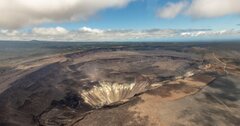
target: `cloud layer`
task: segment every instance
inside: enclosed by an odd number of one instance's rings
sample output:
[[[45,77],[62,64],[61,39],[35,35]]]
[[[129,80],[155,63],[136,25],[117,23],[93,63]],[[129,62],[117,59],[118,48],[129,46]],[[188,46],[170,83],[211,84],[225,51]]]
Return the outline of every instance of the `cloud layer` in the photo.
[[[49,22],[57,22],[72,21],[85,20],[99,11],[108,8],[117,7],[117,8],[126,6],[128,3],[132,1],[133,0],[1,0],[0,3],[0,10],[1,14],[0,23],[0,27],[3,28],[14,29],[29,25],[39,24]]]
[[[238,30],[224,30],[214,31],[210,29],[147,29],[143,30],[121,29],[117,29],[113,30],[109,29],[108,30],[100,29],[85,27],[80,28],[76,30],[68,30],[62,27],[46,28],[36,27],[29,31],[7,30],[0,30],[0,38],[3,40],[39,40],[62,41],[128,41],[151,40],[157,40],[165,38],[184,38],[188,37],[190,38],[206,36],[207,37],[214,37],[230,35],[234,35],[238,36],[240,35],[240,31]]]
[[[182,2],[174,3],[169,3],[164,7],[159,9],[157,13],[157,17],[158,16],[162,18],[173,18],[177,16],[178,14],[182,12],[184,8],[188,5],[188,2],[184,1],[180,1]]]
[[[240,0],[192,0],[187,2],[186,0],[182,0],[176,3],[169,3],[160,9],[161,10],[157,12],[158,16],[162,18],[173,18],[180,14],[188,15],[194,18],[211,18],[229,15],[236,14],[240,14]]]

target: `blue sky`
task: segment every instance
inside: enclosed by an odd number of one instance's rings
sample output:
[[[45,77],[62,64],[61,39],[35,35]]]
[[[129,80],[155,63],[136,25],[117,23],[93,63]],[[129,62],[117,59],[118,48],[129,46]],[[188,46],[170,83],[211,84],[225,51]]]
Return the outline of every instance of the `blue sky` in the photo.
[[[194,18],[182,15],[177,17],[173,19],[165,19],[157,17],[156,12],[159,7],[162,7],[168,3],[175,0],[147,0],[143,1],[139,1],[133,2],[127,6],[123,8],[112,8],[101,11],[96,15],[85,21],[69,22],[60,24],[56,24],[52,23],[43,25],[42,26],[50,27],[61,26],[65,27],[69,29],[75,29],[79,27],[84,27],[84,26],[96,28],[107,29],[149,29],[153,28],[170,29],[207,29],[209,28],[218,30],[221,29],[229,29],[240,28],[240,26],[236,25],[240,23],[240,15],[229,15],[215,18],[205,19],[194,19]]]
[[[5,19],[0,19],[0,39],[18,39],[29,40],[33,39],[52,40],[86,41],[130,41],[128,40],[139,41],[149,40],[154,41],[161,41],[172,40],[176,41],[181,40],[190,40],[227,39],[239,39],[240,29],[240,9],[238,9],[240,5],[239,0],[117,0],[108,0],[104,1],[98,0],[90,0],[83,2],[85,0],[53,0],[52,4],[45,0],[18,0],[13,0],[13,2],[20,7],[15,9],[17,10],[11,10],[11,5],[7,0],[3,0],[0,7],[0,11],[5,13]],[[14,11],[18,12],[18,15],[13,14]],[[154,32],[148,32],[154,29]]]

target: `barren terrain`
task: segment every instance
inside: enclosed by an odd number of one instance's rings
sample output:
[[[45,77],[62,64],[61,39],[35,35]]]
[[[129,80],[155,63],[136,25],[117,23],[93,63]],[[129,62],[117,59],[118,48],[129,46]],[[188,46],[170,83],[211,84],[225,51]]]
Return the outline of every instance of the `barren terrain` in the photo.
[[[99,47],[81,46],[81,50],[76,49],[72,50],[41,57],[21,60],[22,61],[14,64],[6,64],[0,68],[0,126],[97,126],[184,126],[182,125],[193,126],[197,125],[204,126],[236,126],[240,124],[240,62],[239,43],[234,45],[222,43],[216,46],[210,43],[202,44],[187,43],[183,44],[167,43],[132,43],[126,44],[121,43],[117,44],[99,44]]]

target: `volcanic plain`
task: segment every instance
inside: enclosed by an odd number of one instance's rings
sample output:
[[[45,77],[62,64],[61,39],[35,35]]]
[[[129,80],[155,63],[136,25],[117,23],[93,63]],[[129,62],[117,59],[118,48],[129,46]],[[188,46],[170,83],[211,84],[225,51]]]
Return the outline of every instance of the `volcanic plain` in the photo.
[[[73,50],[67,45],[68,51],[41,56],[35,56],[15,62],[13,58],[10,64],[5,63],[0,68],[0,125],[3,126],[193,126],[197,125],[202,126],[238,126],[240,122],[240,44],[236,43],[176,43],[118,43],[116,44],[108,43],[103,44],[87,45],[81,45],[78,49],[74,46]]]

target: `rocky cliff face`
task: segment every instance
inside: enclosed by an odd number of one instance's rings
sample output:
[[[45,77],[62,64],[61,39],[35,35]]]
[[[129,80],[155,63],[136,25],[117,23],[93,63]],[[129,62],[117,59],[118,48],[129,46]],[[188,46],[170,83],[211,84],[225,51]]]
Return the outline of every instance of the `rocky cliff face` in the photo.
[[[98,108],[109,105],[114,104],[125,102],[130,98],[131,98],[135,95],[142,93],[149,89],[150,83],[150,81],[146,78],[142,77],[138,77],[134,83],[122,83],[124,84],[119,83],[103,82],[99,82],[99,84],[98,86],[94,86],[92,89],[88,90],[84,90],[81,92],[79,92],[81,96],[87,104],[88,104],[95,108]]]

